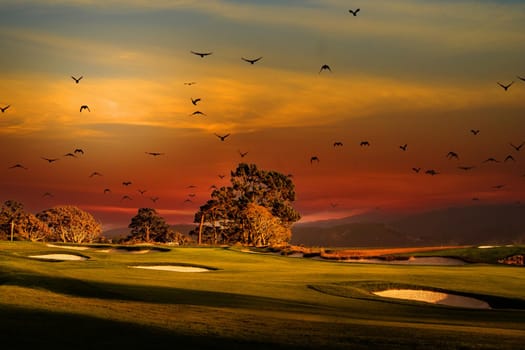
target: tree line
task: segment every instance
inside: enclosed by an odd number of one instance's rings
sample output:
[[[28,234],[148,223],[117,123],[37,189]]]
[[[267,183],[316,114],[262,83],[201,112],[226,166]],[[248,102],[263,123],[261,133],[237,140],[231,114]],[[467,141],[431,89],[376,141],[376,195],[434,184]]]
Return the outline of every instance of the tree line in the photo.
[[[201,206],[194,217],[196,228],[186,235],[176,231],[152,208],[139,208],[128,226],[129,234],[116,243],[136,243],[151,242],[183,244],[236,244],[260,246],[285,244],[291,240],[291,225],[301,217],[291,204],[295,199],[295,189],[291,177],[274,171],[259,170],[256,165],[241,163],[231,174],[231,185],[216,189],[211,194],[211,199]],[[6,200],[0,208],[0,239],[79,243],[108,242],[102,234],[102,225],[89,213],[75,206],[66,205],[58,206],[33,214],[26,211],[22,203],[12,200]]]

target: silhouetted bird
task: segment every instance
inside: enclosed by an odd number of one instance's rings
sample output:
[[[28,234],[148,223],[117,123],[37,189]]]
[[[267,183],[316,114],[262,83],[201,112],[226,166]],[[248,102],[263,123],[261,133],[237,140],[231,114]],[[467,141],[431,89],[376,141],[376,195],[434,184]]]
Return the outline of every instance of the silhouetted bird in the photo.
[[[490,157],[492,158],[487,158],[487,159],[483,161],[483,163],[492,162],[500,163],[500,161],[496,160],[497,159]]]
[[[508,155],[504,160],[504,162],[511,161],[515,161],[514,157],[512,155]]]
[[[80,108],[80,112],[81,112],[86,109],[90,112],[90,110],[88,106],[86,105],[82,105]]]
[[[314,163],[312,162],[317,161],[319,164],[320,160],[317,156],[312,156],[310,159],[310,163]]]
[[[98,172],[94,171],[96,172],[92,172],[89,176],[90,177],[98,176],[102,176],[102,174]]]
[[[131,200],[133,199],[129,196],[127,195],[123,195],[125,196],[122,196],[121,200]]]
[[[198,186],[193,185],[189,185],[185,188],[195,188]]]
[[[353,10],[349,9],[349,11],[353,16],[357,16],[357,14],[360,10],[360,8],[355,9],[357,10]]]
[[[4,107],[0,107],[1,112],[3,113],[11,106],[9,105],[8,105]]]
[[[511,147],[513,147],[516,151],[520,151],[521,149],[525,144],[525,142],[522,142],[520,145],[516,146],[512,143],[510,143]]]
[[[244,157],[249,153],[247,152],[241,152],[239,149],[239,153],[242,159]]]
[[[145,192],[147,192],[147,190],[143,190],[139,189],[137,191],[142,195],[144,195]]]
[[[201,53],[201,52],[190,51],[192,54],[200,56],[201,58],[205,58],[204,57],[212,54],[212,52]]]
[[[517,76],[517,78],[523,81],[525,81],[525,78],[521,77],[522,76]]]
[[[74,150],[74,154],[77,154],[78,153],[83,155],[84,153],[83,149],[78,148]]]
[[[343,146],[343,143],[341,142],[334,142],[333,146],[335,147],[339,146]]]
[[[430,170],[426,170],[425,173],[426,174],[432,175],[433,176],[439,174],[439,172],[437,172],[437,171],[433,169],[428,169]]]
[[[185,199],[184,202],[185,203],[194,203],[189,199]]]
[[[225,141],[226,138],[230,135],[229,133],[225,135],[222,135],[222,136],[215,133],[215,137],[216,135],[219,139],[220,138],[221,141]]]
[[[132,182],[130,181],[126,181],[121,183],[123,184],[121,185],[128,186],[132,184]]]
[[[105,189],[104,189],[103,193],[106,194],[111,192],[112,191],[108,188],[107,188]]]
[[[400,148],[400,149],[404,151],[408,150],[407,149],[407,144],[405,144],[398,147]]]
[[[480,131],[479,129],[471,129],[470,131],[473,135],[477,135]]]
[[[338,203],[335,203],[331,202],[330,205],[332,208],[336,208],[338,205]]]
[[[185,82],[184,85],[191,85],[196,84],[196,82]]]
[[[360,144],[360,146],[368,146],[366,147],[370,146],[370,143],[367,141],[361,141]]]
[[[450,151],[449,153],[448,151],[447,158],[452,159],[452,158],[459,159],[459,158],[458,154],[452,151]]]
[[[261,59],[263,58],[261,57],[259,57],[255,59],[249,59],[242,57],[241,58],[241,59],[253,65],[255,63]]]
[[[498,185],[492,186],[492,188],[499,189],[503,188],[505,185],[503,184]]]
[[[80,78],[74,78],[76,77],[72,76],[71,77],[75,82],[76,83],[78,84],[83,77],[83,76],[78,77]]]
[[[66,157],[71,157],[76,158],[77,156],[73,153],[67,153],[63,155]]]
[[[331,72],[331,69],[329,65],[325,64],[323,65],[322,65],[319,71],[320,74],[322,72],[320,71],[327,70]]]
[[[192,113],[191,116],[197,115],[201,115],[206,116],[206,114],[200,111],[196,111]]]
[[[414,167],[413,166],[412,170],[417,173],[419,173],[421,169],[422,168],[416,167],[418,168]]]
[[[506,85],[503,84],[499,82],[497,84],[501,87],[506,91],[507,91],[510,86],[515,82],[513,80],[512,82]]]
[[[49,162],[50,163],[51,163],[58,160],[58,158],[50,158],[40,157],[43,159]]]
[[[18,163],[10,167],[9,168],[9,169],[18,168],[26,170],[27,170],[29,169],[21,164]]]
[[[193,105],[197,105],[198,102],[201,101],[201,98],[195,98],[197,99],[190,98]]]
[[[45,198],[46,197],[48,197],[51,198],[55,196],[53,194],[49,192],[46,192],[41,196]]]
[[[159,197],[150,197],[150,200],[154,202],[155,204],[159,199]]]
[[[157,156],[164,155],[164,153],[156,152],[144,152],[147,154],[155,157]]]
[[[472,169],[476,167],[472,166],[458,166],[459,169],[467,171]]]
[[[196,197],[196,194],[195,193],[191,193],[187,195],[192,198]]]
[[[222,179],[226,176],[224,174],[220,174],[217,176],[221,179]]]

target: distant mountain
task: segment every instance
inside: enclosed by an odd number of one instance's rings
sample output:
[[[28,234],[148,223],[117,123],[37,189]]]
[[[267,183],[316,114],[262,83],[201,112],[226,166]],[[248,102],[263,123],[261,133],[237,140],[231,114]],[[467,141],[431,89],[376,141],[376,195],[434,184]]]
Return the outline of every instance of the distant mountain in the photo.
[[[308,246],[357,247],[377,247],[442,245],[474,245],[507,244],[525,241],[525,205],[511,204],[509,205],[491,205],[449,208],[410,215],[380,214],[362,215],[335,220],[297,224],[292,229],[292,244],[303,244]]]

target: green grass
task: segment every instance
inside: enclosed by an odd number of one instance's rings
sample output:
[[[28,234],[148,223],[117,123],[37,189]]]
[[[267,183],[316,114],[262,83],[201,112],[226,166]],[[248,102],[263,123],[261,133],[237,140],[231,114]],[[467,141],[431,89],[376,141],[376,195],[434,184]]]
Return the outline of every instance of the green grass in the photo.
[[[247,349],[420,349],[521,349],[525,340],[525,289],[525,271],[523,267],[482,264],[459,266],[420,266],[340,263],[262,254],[252,254],[226,248],[178,248],[155,250],[145,253],[107,253],[96,251],[107,247],[93,247],[82,252],[60,248],[53,248],[40,243],[18,242],[0,242],[0,343],[4,349],[23,349],[46,345],[59,349],[129,348],[164,349]],[[474,310],[375,297],[370,291],[384,286],[415,286],[433,290],[443,290],[487,298],[501,308],[491,310]],[[216,270],[199,273],[183,273],[128,268],[132,265],[153,265],[157,264],[206,266]],[[70,261],[56,262],[30,259],[29,254],[70,253],[89,257],[88,261]],[[472,254],[468,252],[452,252],[451,255]]]

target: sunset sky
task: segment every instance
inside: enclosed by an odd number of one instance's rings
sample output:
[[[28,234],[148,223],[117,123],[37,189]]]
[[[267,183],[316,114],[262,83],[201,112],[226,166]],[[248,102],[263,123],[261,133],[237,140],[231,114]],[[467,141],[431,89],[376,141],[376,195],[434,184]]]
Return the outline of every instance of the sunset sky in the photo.
[[[228,185],[229,174],[240,162],[255,163],[259,168],[292,174],[298,197],[294,205],[306,221],[343,217],[374,210],[409,211],[488,203],[510,203],[525,200],[525,147],[514,149],[525,141],[525,80],[525,40],[525,4],[521,1],[408,1],[302,1],[84,0],[1,0],[0,23],[0,107],[11,106],[0,114],[0,201],[14,199],[23,203],[28,211],[35,212],[57,205],[75,205],[93,214],[107,228],[127,225],[140,207],[153,207],[171,224],[192,222],[195,211],[210,197],[210,186]],[[213,53],[203,59],[189,51]],[[252,65],[240,59],[263,57]],[[223,143],[215,134],[230,134]],[[457,153],[460,159],[446,157],[450,151]],[[499,86],[515,81],[507,91]],[[81,149],[74,158],[63,155]],[[360,147],[360,141],[369,141],[370,147]],[[424,174],[429,169],[437,170],[438,175]],[[84,77],[77,85],[71,76]],[[361,8],[355,17],[348,10]],[[191,98],[202,98],[195,107]],[[19,163],[28,169],[10,168]],[[319,69],[326,63],[332,71]],[[206,115],[190,116],[196,110]],[[155,157],[145,152],[164,153]],[[474,166],[464,171],[457,166]],[[484,161],[492,157],[500,163]],[[80,105],[91,108],[80,112]],[[42,158],[59,159],[51,163]],[[309,161],[316,155],[320,162]]]

